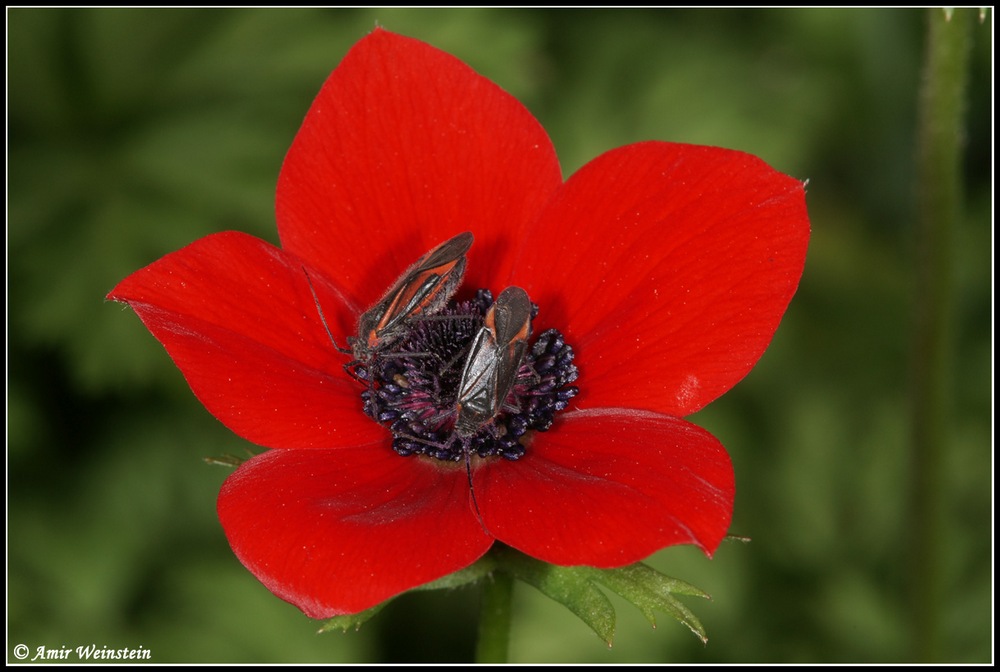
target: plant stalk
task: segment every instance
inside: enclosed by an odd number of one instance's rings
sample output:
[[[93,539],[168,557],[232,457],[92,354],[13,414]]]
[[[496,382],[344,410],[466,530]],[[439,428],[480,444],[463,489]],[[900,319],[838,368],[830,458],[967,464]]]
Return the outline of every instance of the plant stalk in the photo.
[[[945,529],[942,521],[944,456],[947,449],[952,395],[952,276],[953,230],[961,218],[961,165],[965,92],[967,84],[972,20],[976,10],[958,8],[949,13],[939,8],[928,10],[927,50],[919,101],[915,307],[912,362],[910,525],[910,580],[912,652],[913,661],[932,662],[941,659],[942,555]]]
[[[482,600],[476,656],[476,663],[507,663],[509,655],[509,639],[511,620],[511,607],[513,588],[513,579],[509,574],[502,572],[494,572],[491,577],[485,578],[482,582]]]

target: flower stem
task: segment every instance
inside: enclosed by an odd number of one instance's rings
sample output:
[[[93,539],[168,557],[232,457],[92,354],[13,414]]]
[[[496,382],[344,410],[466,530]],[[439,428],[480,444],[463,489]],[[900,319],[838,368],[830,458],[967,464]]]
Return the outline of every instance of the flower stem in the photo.
[[[941,596],[942,536],[944,529],[941,519],[943,468],[949,421],[951,353],[952,228],[959,222],[961,193],[960,165],[964,95],[967,81],[971,24],[975,10],[955,9],[950,15],[941,9],[930,9],[928,17],[927,51],[919,102],[918,149],[916,294],[912,370],[912,464],[910,497],[911,585],[913,660],[927,662],[939,659]]]
[[[505,572],[494,572],[491,576],[482,581],[482,596],[481,613],[476,654],[476,663],[505,663],[508,659],[510,626],[511,622],[511,601],[513,590],[513,578]]]

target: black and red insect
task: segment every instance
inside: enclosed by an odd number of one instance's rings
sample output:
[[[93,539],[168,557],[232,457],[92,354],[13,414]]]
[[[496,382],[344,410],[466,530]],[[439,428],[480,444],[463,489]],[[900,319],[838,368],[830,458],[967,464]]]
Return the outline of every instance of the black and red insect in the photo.
[[[454,431],[461,443],[469,485],[471,502],[485,533],[490,534],[480,513],[473,486],[470,448],[471,438],[492,421],[500,412],[518,376],[530,336],[532,306],[526,291],[519,287],[511,286],[503,290],[484,317],[482,326],[473,340],[461,374],[455,407],[457,412]]]
[[[441,310],[457,289],[464,275],[467,261],[465,255],[473,243],[473,233],[464,232],[442,243],[423,256],[400,276],[394,284],[374,306],[360,316],[358,323],[358,336],[347,338],[354,355],[360,361],[369,360],[373,354],[387,347],[406,333],[407,324],[416,317],[433,315]]]
[[[471,246],[474,238],[472,232],[464,232],[440,244],[422,256],[399,277],[377,303],[360,316],[358,322],[358,335],[347,337],[348,349],[338,346],[330,331],[310,278],[306,275],[321,320],[334,347],[339,351],[353,356],[354,360],[345,364],[344,368],[356,377],[371,378],[370,368],[377,356],[406,334],[411,321],[418,318],[432,316],[442,309],[457,289],[464,275],[467,261],[465,255]],[[365,373],[358,374],[359,366]]]
[[[463,368],[457,394],[455,432],[460,437],[467,438],[475,433],[499,413],[517,378],[530,336],[532,307],[527,293],[520,287],[512,286],[504,289],[484,317],[483,325],[473,340]]]

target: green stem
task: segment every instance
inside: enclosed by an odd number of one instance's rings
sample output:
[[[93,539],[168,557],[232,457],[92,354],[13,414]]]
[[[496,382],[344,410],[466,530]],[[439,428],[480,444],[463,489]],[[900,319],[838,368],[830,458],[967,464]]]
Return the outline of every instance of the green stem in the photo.
[[[492,576],[482,580],[482,595],[481,614],[476,652],[476,663],[505,663],[508,659],[510,626],[511,622],[511,601],[513,590],[513,579],[509,574],[502,572],[494,572]]]
[[[943,478],[942,468],[948,433],[951,375],[951,284],[952,228],[959,222],[961,193],[960,166],[964,96],[967,80],[971,25],[975,10],[956,9],[950,17],[941,9],[929,9],[927,51],[919,103],[918,151],[916,296],[912,372],[912,474],[910,500],[911,580],[913,660],[928,662],[939,659],[940,620],[942,587],[940,550],[943,546],[941,513]]]

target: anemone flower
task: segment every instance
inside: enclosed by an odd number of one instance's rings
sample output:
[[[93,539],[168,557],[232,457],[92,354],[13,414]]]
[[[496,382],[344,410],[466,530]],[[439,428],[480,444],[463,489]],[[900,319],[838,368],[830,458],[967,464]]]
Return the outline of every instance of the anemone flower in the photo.
[[[167,351],[205,407],[237,435],[269,449],[241,464],[222,486],[217,513],[236,557],[273,593],[315,618],[360,612],[402,592],[470,566],[498,542],[549,564],[625,567],[671,544],[695,544],[710,556],[728,531],[735,493],[733,468],[724,447],[711,434],[684,419],[727,391],[747,374],[767,347],[802,275],[809,233],[802,183],[739,151],[664,142],[642,142],[606,152],[563,181],[553,146],[540,124],[519,102],[449,54],[378,28],[354,46],[322,87],[286,157],[277,186],[276,213],[280,248],[239,231],[211,234],[128,276],[107,297],[128,304]],[[362,315],[427,251],[467,230],[474,235],[461,285],[437,316],[411,316],[397,341],[364,361],[343,350]],[[509,394],[493,401],[495,415],[458,436],[455,404],[463,358],[499,291],[510,285],[524,289],[535,308]]]

